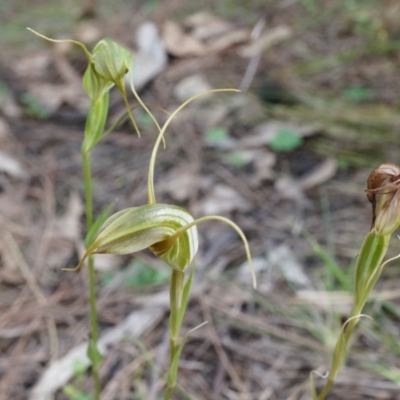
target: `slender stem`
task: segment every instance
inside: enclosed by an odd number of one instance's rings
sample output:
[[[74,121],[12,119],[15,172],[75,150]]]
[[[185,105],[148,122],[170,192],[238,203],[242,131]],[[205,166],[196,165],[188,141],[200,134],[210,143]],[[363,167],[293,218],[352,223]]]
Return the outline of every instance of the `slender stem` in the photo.
[[[327,380],[317,399],[324,400],[332,387],[339,371],[346,359],[349,342],[352,335],[357,324],[360,319],[362,311],[375,284],[379,277],[385,264],[382,261],[386,254],[389,245],[390,235],[378,235],[373,228],[368,234],[363,242],[356,266],[355,277],[355,302],[348,320],[342,329],[336,344],[332,357],[331,366]]]
[[[175,388],[175,385],[174,387],[170,386],[168,386],[168,387],[165,394],[164,400],[171,400],[172,395]]]
[[[99,338],[98,329],[98,323],[96,303],[96,279],[95,274],[94,259],[91,255],[88,260],[89,276],[90,313],[91,325],[91,334],[93,342],[97,349],[98,336]],[[100,382],[99,369],[99,363],[94,361],[92,363],[92,371],[94,383],[95,395],[95,400],[100,400],[101,386]]]
[[[179,270],[173,269],[171,274],[170,295],[170,316],[169,320],[170,340],[170,370],[168,380],[168,384],[165,395],[165,400],[170,400],[176,385],[177,376],[176,375],[176,371],[172,371],[179,347],[179,333],[181,325],[180,312],[182,305],[182,299],[184,279],[184,272]]]
[[[169,325],[170,323],[170,335],[171,339],[176,339],[178,338],[180,326],[179,325],[179,312],[181,307],[184,276],[184,272],[174,269],[173,269],[171,274],[170,297],[170,307],[171,309]]]
[[[90,153],[82,149],[82,158],[84,178],[85,198],[85,202],[86,224],[87,230],[89,230],[93,223],[93,204],[92,181],[91,173],[90,158]]]
[[[97,349],[98,333],[98,323],[96,303],[96,282],[94,262],[93,256],[90,256],[88,260],[89,278],[89,300],[90,308],[91,330],[91,337],[95,348]],[[82,150],[82,158],[84,175],[85,197],[86,223],[87,227],[87,231],[89,231],[93,223],[93,203],[92,182],[90,162],[90,153],[86,151]],[[92,360],[92,373],[94,382],[95,400],[100,400],[101,387],[99,373],[99,363],[94,356]]]
[[[351,314],[354,317],[348,323],[345,328],[345,331],[340,334],[343,335],[344,348],[345,353],[340,353],[341,360],[336,365],[337,367],[335,371],[331,370],[327,379],[327,381],[318,397],[318,400],[324,400],[327,395],[331,389],[335,381],[336,375],[339,369],[344,362],[346,357],[348,346],[350,339],[359,320],[360,319],[355,317],[359,314],[360,307],[354,307]],[[332,363],[336,362],[334,359]]]

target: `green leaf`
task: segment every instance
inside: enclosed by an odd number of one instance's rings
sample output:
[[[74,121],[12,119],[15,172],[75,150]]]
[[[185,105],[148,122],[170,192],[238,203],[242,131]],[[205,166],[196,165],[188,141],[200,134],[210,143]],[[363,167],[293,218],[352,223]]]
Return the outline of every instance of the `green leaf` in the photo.
[[[80,360],[74,360],[72,366],[74,374],[74,376],[77,381],[79,381],[82,379],[88,368],[88,366]]]
[[[229,136],[229,132],[227,128],[225,127],[216,127],[210,129],[205,132],[205,138],[207,143],[211,145],[217,145],[223,143]]]
[[[63,393],[71,400],[90,400],[92,399],[90,395],[82,392],[78,390],[74,387],[71,385],[66,385],[63,389]]]
[[[110,284],[114,279],[115,274],[111,271],[103,271],[100,275],[100,281],[103,286],[106,286]]]
[[[86,121],[84,135],[84,141],[82,147],[84,151],[88,152],[99,142],[102,137],[103,132],[107,118],[108,113],[109,99],[109,92],[106,92],[100,97],[92,100],[91,105]]]
[[[130,268],[132,272],[127,278],[124,282],[124,286],[131,287],[149,285],[159,284],[168,282],[169,278],[169,271],[165,269],[155,269],[150,267],[145,264],[140,260],[136,260],[132,262]]]
[[[99,365],[101,362],[103,358],[96,345],[96,344],[92,338],[89,341],[87,351],[87,355],[89,359],[92,363],[92,365]]]
[[[182,351],[186,343],[187,339],[187,335],[185,335],[177,349],[176,349],[174,357],[170,365],[169,373],[168,374],[168,378],[167,378],[169,386],[175,386],[175,384],[177,380],[177,374],[179,365],[179,361],[181,356]]]
[[[194,267],[193,267],[189,277],[185,283],[183,289],[182,296],[182,300],[181,307],[179,311],[178,320],[178,324],[179,328],[182,325],[183,319],[185,315],[190,293],[190,290],[192,285],[195,269]]]
[[[296,149],[302,144],[303,140],[301,136],[300,136],[294,131],[286,129],[282,129],[277,131],[275,136],[268,144],[272,150],[277,151],[288,152]]]
[[[373,93],[371,89],[363,87],[349,87],[343,91],[343,94],[346,99],[353,102],[360,102],[368,100],[372,97]]]
[[[355,290],[356,304],[370,294],[366,292],[368,289],[368,283],[374,275],[375,272],[379,267],[387,251],[390,239],[390,235],[378,235],[374,229],[368,233],[363,242],[360,253],[358,257],[355,272]]]
[[[85,248],[89,248],[98,232],[100,228],[108,217],[111,211],[115,204],[111,204],[105,208],[96,219],[92,225],[84,240]]]
[[[136,118],[139,126],[141,126],[141,129],[148,130],[149,130],[153,129],[154,125],[154,122],[152,118],[148,114],[144,112],[139,112]]]
[[[96,72],[92,63],[89,64],[85,72],[82,80],[82,84],[84,89],[88,95],[92,100],[96,100],[100,98],[110,90],[114,85],[114,83],[107,80],[100,75]]]
[[[243,167],[248,164],[249,164],[249,160],[245,157],[239,152],[230,152],[225,156],[225,160],[230,164],[233,166],[238,167]]]

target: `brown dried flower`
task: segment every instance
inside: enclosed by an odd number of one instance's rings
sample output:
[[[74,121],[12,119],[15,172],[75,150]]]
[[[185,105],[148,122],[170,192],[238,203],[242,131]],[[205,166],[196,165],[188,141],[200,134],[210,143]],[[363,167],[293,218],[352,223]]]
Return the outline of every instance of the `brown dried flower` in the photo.
[[[386,235],[393,233],[400,224],[400,168],[393,164],[382,164],[371,172],[367,182],[367,196],[372,205],[372,228],[375,227],[377,234]]]

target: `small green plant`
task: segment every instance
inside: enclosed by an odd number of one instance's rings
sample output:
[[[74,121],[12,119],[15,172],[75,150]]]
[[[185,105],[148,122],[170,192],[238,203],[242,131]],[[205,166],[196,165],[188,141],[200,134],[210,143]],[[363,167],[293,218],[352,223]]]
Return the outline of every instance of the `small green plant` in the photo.
[[[64,270],[77,271],[88,259],[90,312],[92,335],[89,341],[87,353],[92,365],[92,373],[94,382],[95,400],[99,400],[101,391],[99,368],[102,358],[97,348],[98,330],[95,289],[96,283],[93,254],[129,254],[148,248],[171,268],[169,333],[170,339],[170,362],[165,395],[165,400],[169,400],[176,386],[179,361],[181,353],[190,333],[199,328],[202,324],[181,336],[180,332],[188,302],[195,269],[193,262],[198,249],[198,240],[197,225],[210,220],[217,220],[227,223],[238,233],[244,244],[255,288],[256,280],[247,239],[241,229],[229,219],[219,216],[207,216],[195,220],[187,210],[176,205],[156,203],[154,184],[154,172],[156,157],[161,142],[165,144],[164,135],[170,123],[181,110],[194,100],[207,94],[235,90],[229,89],[212,90],[192,97],[175,110],[169,117],[162,128],[137,94],[133,86],[133,77],[131,69],[133,62],[132,54],[128,51],[109,39],[103,39],[95,47],[91,54],[82,43],[71,40],[65,40],[80,45],[88,59],[88,66],[83,77],[83,86],[91,100],[91,106],[87,117],[82,148],[82,157],[85,193],[87,232],[85,241],[86,251],[76,268]],[[122,121],[125,116],[121,118],[109,129],[105,130],[108,111],[109,90],[114,86],[118,88],[126,104],[127,112],[138,135],[139,131],[128,102],[124,79],[129,70],[131,89],[138,102],[155,124],[159,132],[150,160],[148,176],[148,204],[123,210],[109,216],[111,208],[107,208],[95,221],[93,214],[93,201],[90,157],[92,149]],[[71,386],[66,386],[65,391],[70,398],[78,399],[83,394],[77,391]],[[54,42],[58,41],[50,39],[31,30],[36,35]]]
[[[373,94],[372,90],[368,88],[364,87],[353,86],[348,88],[343,91],[343,94],[344,98],[350,101],[355,103],[370,100]]]
[[[228,139],[229,135],[229,130],[225,127],[217,127],[209,129],[205,132],[205,139],[208,144],[213,145],[217,145],[221,144]]]
[[[285,152],[289,152],[296,149],[301,145],[303,141],[301,136],[300,136],[294,131],[287,129],[282,129],[277,131],[274,137],[268,144],[271,149],[275,151]]]
[[[101,254],[130,254],[148,248],[171,268],[169,333],[170,337],[170,363],[165,400],[170,400],[176,385],[179,360],[181,353],[190,333],[201,326],[195,327],[181,337],[180,332],[187,306],[195,270],[194,266],[190,269],[198,248],[198,235],[196,227],[199,223],[214,220],[225,222],[237,232],[243,241],[253,277],[253,285],[256,286],[256,281],[247,240],[240,228],[234,223],[228,219],[220,216],[207,216],[195,220],[187,210],[176,205],[160,204],[156,202],[154,184],[154,169],[157,152],[168,126],[178,112],[192,101],[203,95],[226,90],[213,90],[208,92],[195,96],[184,103],[174,112],[170,116],[160,131],[151,156],[148,177],[148,204],[142,206],[129,208],[118,212],[107,219],[100,228],[97,235],[74,270],[78,270],[87,258],[96,253]]]
[[[372,205],[372,228],[365,238],[359,254],[355,270],[354,305],[348,319],[342,327],[334,349],[330,368],[326,383],[318,395],[311,375],[311,388],[313,400],[324,400],[331,389],[338,373],[347,356],[348,345],[357,324],[362,316],[363,309],[369,297],[385,266],[390,262],[400,257],[400,255],[385,261],[383,260],[387,252],[391,236],[400,224],[400,168],[392,164],[383,164],[372,171],[367,181],[367,196]]]
[[[85,198],[85,205],[87,236],[84,245],[89,246],[98,229],[110,212],[111,208],[108,208],[94,221],[93,210],[92,175],[90,159],[93,148],[103,139],[123,120],[125,115],[109,129],[105,130],[108,113],[109,95],[111,88],[115,86],[119,89],[127,108],[127,112],[137,133],[140,137],[137,125],[133,117],[127,97],[125,85],[125,75],[132,70],[133,56],[130,51],[122,47],[110,39],[106,38],[101,40],[90,53],[84,44],[73,40],[54,40],[40,34],[32,29],[27,29],[38,36],[52,42],[71,42],[81,47],[88,58],[88,65],[83,77],[82,85],[92,102],[87,116],[81,150],[84,180]],[[92,364],[92,371],[96,400],[100,399],[101,387],[99,373],[99,369],[102,357],[97,347],[98,335],[98,328],[96,304],[96,282],[95,269],[93,257],[89,257],[88,261],[89,275],[89,293],[91,328],[91,334],[87,354]],[[148,110],[143,104],[144,110]]]
[[[63,393],[71,400],[92,400],[90,395],[79,390],[72,384],[67,384],[63,389]],[[83,378],[87,370],[87,365],[77,360],[73,363],[74,379],[75,383],[79,383]]]

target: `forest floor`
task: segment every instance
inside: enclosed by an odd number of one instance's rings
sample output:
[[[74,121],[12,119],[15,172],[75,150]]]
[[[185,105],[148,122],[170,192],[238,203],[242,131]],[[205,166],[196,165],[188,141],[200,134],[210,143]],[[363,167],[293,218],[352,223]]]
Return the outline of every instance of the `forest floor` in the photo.
[[[80,2],[63,1],[57,7],[47,0],[35,2],[20,0],[0,5],[0,225],[0,400],[91,399],[92,382],[84,359],[84,345],[90,336],[87,268],[75,273],[63,272],[62,268],[75,266],[82,254],[85,229],[80,149],[89,102],[80,84],[87,60],[78,47],[48,43],[25,30],[26,25],[52,38],[72,38],[83,41],[90,47],[105,35],[148,57],[145,71],[154,71],[138,83],[142,99],[162,122],[166,119],[161,109],[171,112],[192,95],[213,88],[240,88],[243,92],[213,94],[183,109],[166,134],[167,148],[158,152],[155,187],[158,202],[180,204],[197,217],[213,213],[229,217],[243,229],[249,241],[259,284],[253,291],[241,239],[229,227],[214,221],[199,226],[200,242],[194,287],[184,326],[185,332],[207,320],[208,324],[192,334],[182,354],[176,399],[211,400],[309,400],[310,371],[318,388],[322,386],[337,335],[351,308],[354,265],[362,240],[371,227],[371,207],[365,194],[367,176],[381,162],[398,162],[400,153],[400,75],[400,7],[397,1],[324,0],[204,1],[200,6],[183,0],[130,2],[121,0],[98,5],[94,19],[79,19]],[[101,371],[103,400],[161,399],[168,360],[167,339],[169,269],[147,251],[132,255],[96,257],[100,334],[105,353]],[[395,262],[387,267],[364,313],[373,318],[360,321],[356,337],[329,399],[400,399],[400,272]],[[115,210],[146,204],[148,161],[157,133],[145,112],[134,110],[142,135],[138,138],[129,122],[122,124],[94,149],[92,160],[96,216],[111,203]],[[136,32],[147,20],[159,29],[154,42],[136,42]],[[110,121],[115,121],[125,108],[117,91],[111,92]],[[400,247],[395,237],[389,254],[398,254]]]

